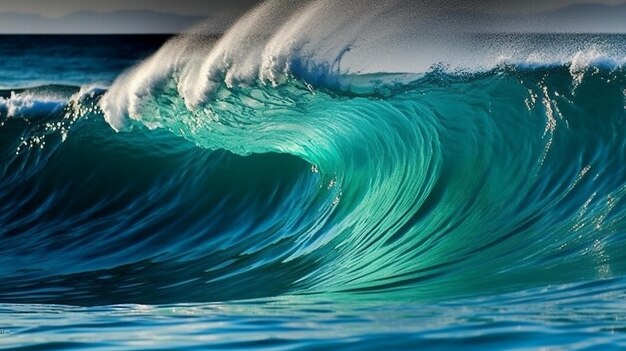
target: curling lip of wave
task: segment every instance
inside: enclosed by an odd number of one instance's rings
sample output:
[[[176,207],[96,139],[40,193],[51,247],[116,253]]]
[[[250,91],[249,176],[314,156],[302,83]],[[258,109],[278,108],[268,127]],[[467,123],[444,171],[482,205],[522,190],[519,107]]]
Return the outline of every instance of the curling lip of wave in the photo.
[[[239,85],[265,84],[277,87],[293,76],[314,88],[327,87],[334,88],[346,85],[345,76],[363,73],[406,72],[425,73],[435,65],[449,65],[452,70],[488,71],[501,64],[540,66],[544,65],[569,64],[574,71],[594,64],[620,66],[625,60],[623,43],[617,46],[590,36],[579,38],[569,37],[548,39],[547,46],[542,36],[530,37],[541,43],[507,34],[495,35],[463,32],[462,25],[453,21],[444,24],[431,20],[451,9],[438,9],[435,3],[410,3],[397,0],[381,3],[372,0],[357,2],[313,1],[297,2],[286,0],[277,0],[264,3],[243,17],[215,42],[206,39],[201,26],[168,42],[153,56],[118,79],[102,100],[101,106],[109,123],[118,130],[127,125],[127,118],[135,118],[145,97],[163,84],[169,84],[183,100],[187,109],[193,111],[210,102],[224,85],[230,89]],[[398,70],[397,62],[417,62],[413,69]],[[367,61],[374,56],[378,64],[370,62],[369,66],[360,67],[358,61]]]
[[[81,87],[65,86],[64,90],[75,92],[71,94],[52,94],[48,93],[56,86],[51,85],[29,88],[5,90],[0,96],[0,116],[9,117],[22,117],[27,118],[31,116],[51,115],[62,110],[66,107],[69,101],[80,101],[88,97],[101,96],[106,94],[109,87],[99,84],[89,84]],[[612,70],[622,67],[626,64],[626,58],[621,59],[611,56],[606,56],[595,50],[578,52],[567,58],[547,58],[541,55],[530,56],[523,60],[513,60],[509,57],[501,56],[494,62],[495,66],[490,68],[457,70],[445,65],[437,65],[433,68],[442,73],[471,75],[484,73],[490,70],[496,72],[511,67],[518,70],[527,70],[564,67],[568,68],[573,78],[577,79],[591,67]],[[375,96],[386,95],[405,90],[409,86],[415,84],[433,71],[420,73],[392,73],[346,74],[336,77],[331,85],[328,81],[316,87],[307,82],[303,82],[311,91],[318,89],[334,89],[336,93],[345,93],[355,96]],[[127,125],[120,116],[124,114],[124,104],[117,105],[118,101],[114,101],[109,96],[107,100],[100,100],[99,107],[104,111],[106,120],[114,130],[119,131]],[[153,87],[147,85],[144,93],[148,93]]]

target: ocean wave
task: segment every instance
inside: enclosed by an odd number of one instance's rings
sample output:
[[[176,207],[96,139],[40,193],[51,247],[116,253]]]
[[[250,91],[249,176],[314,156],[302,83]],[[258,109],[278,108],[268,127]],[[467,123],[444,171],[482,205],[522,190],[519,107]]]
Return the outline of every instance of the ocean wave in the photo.
[[[385,293],[421,299],[499,291],[542,284],[617,277],[625,271],[622,232],[626,181],[620,176],[625,146],[621,134],[625,101],[623,69],[590,65],[579,82],[569,66],[543,67],[504,67],[487,72],[451,74],[437,69],[421,76],[373,75],[360,77],[359,86],[394,87],[386,92],[358,94],[342,89],[314,88],[294,77],[275,87],[260,83],[218,88],[215,99],[190,112],[173,79],[139,98],[126,132],[116,134],[105,122],[107,111],[99,111],[108,94],[98,88],[77,90],[57,117],[5,119],[3,130],[12,132],[3,145],[6,161],[1,173],[4,192],[3,237],[9,249],[3,257],[19,268],[3,274],[12,282],[0,294],[3,300],[89,304],[95,303],[205,301],[310,293]],[[87,281],[79,288],[71,282]]]
[[[75,304],[164,303],[217,301],[308,294],[370,299],[428,300],[529,289],[540,285],[617,278],[625,273],[626,184],[625,161],[626,76],[623,62],[601,49],[558,51],[565,61],[539,55],[537,60],[519,59],[534,50],[522,45],[507,59],[489,60],[499,44],[484,52],[480,68],[431,60],[427,70],[406,73],[353,71],[343,63],[358,53],[364,30],[385,11],[394,11],[393,1],[381,8],[360,3],[310,2],[268,2],[246,16],[215,44],[196,32],[173,39],[156,54],[119,78],[110,88],[50,86],[2,93],[0,150],[0,224],[3,246],[0,250],[1,301]],[[331,18],[321,26],[316,20],[325,16]]]
[[[43,96],[35,96],[28,94],[15,94],[13,91],[8,98],[0,98],[0,113],[7,117],[18,117],[33,116],[45,114],[52,114],[62,109],[66,105],[66,100],[60,99],[50,98]]]

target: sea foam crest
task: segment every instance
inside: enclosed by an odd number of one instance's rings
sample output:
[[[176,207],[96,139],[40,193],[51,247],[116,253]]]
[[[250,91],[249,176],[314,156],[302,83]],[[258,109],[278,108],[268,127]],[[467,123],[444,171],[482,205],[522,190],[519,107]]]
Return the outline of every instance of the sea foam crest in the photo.
[[[240,19],[226,34],[216,41],[206,36],[201,26],[168,42],[153,56],[118,79],[100,103],[108,122],[116,130],[126,127],[126,118],[138,119],[143,99],[150,95],[153,89],[173,79],[179,94],[183,98],[188,109],[192,110],[207,101],[219,86],[231,87],[238,84],[249,84],[259,80],[262,84],[278,85],[288,76],[294,76],[313,84],[326,84],[336,82],[341,72],[340,62],[367,25],[385,11],[394,6],[397,1],[390,1],[382,5],[372,6],[377,3],[373,1],[342,3],[327,0],[315,2],[271,1],[263,4]]]
[[[80,89],[72,87],[63,87],[69,89],[79,89],[73,94],[54,92],[53,87],[42,87],[29,89],[19,92],[13,91],[6,97],[0,97],[0,117],[9,118],[27,118],[45,116],[49,116],[64,112],[69,105],[73,109],[79,109],[84,108],[83,103],[86,99],[95,99],[103,95],[106,90],[105,87],[99,84],[90,84],[82,87]],[[87,112],[93,112],[98,106],[91,106]]]
[[[208,35],[205,27],[199,26],[165,44],[155,55],[118,78],[100,104],[108,123],[117,131],[128,127],[128,119],[142,120],[142,112],[148,101],[163,93],[162,87],[182,100],[188,111],[194,111],[208,102],[222,86],[228,89],[241,85],[259,85],[278,86],[290,77],[295,77],[314,89],[320,87],[341,87],[355,80],[343,78],[368,73],[425,73],[436,67],[450,67],[451,71],[459,70],[472,72],[488,70],[503,64],[530,67],[570,64],[572,76],[579,81],[588,65],[608,65],[619,66],[624,64],[623,48],[616,48],[593,37],[566,38],[543,36],[482,35],[475,32],[482,29],[490,33],[507,28],[489,27],[494,23],[487,23],[469,33],[462,20],[451,15],[464,6],[442,8],[434,1],[419,3],[397,0],[382,3],[371,0],[338,2],[329,0],[315,1],[276,0],[265,2],[241,18],[219,39]],[[446,17],[446,21],[432,20]]]
[[[17,93],[12,91],[9,97],[6,98],[0,97],[0,116],[12,118],[17,118],[41,115],[51,114],[62,110],[65,105],[66,101],[59,98],[47,96],[39,96],[28,92],[22,93]]]

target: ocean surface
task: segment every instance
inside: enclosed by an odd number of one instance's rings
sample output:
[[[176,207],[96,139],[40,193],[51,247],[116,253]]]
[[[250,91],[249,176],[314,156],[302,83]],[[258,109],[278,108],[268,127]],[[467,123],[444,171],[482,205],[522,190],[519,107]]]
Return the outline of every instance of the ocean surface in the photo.
[[[472,34],[465,38],[470,44],[472,63],[480,51],[485,55],[478,65],[451,65],[437,60],[427,69],[404,73],[349,70],[338,65],[342,59],[358,61],[351,47],[336,47],[326,62],[306,42],[283,48],[272,35],[260,44],[253,26],[235,28],[220,39],[191,33],[168,41],[168,36],[0,36],[0,347],[23,350],[246,349],[298,350],[329,349],[626,349],[626,35]]]

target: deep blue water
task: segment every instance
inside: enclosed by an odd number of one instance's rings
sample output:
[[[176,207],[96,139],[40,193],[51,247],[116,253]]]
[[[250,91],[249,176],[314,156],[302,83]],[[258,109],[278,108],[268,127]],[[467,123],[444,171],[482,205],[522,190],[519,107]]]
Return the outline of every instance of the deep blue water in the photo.
[[[458,71],[439,63],[426,72],[400,73],[337,74],[335,66],[312,61],[305,51],[273,56],[271,62],[261,65],[211,37],[191,35],[166,43],[168,36],[0,36],[0,330],[0,348],[32,349],[451,349],[621,349],[626,347],[626,220],[626,128],[626,73],[624,62],[625,35],[474,35],[471,40],[499,53],[505,44],[521,47],[510,62]]]
[[[54,84],[74,86],[90,83],[110,84],[122,71],[140,62],[159,48],[170,36],[164,35],[126,35],[120,36],[96,35],[4,35],[0,45],[0,51],[2,58],[0,65],[0,88],[7,90]]]

